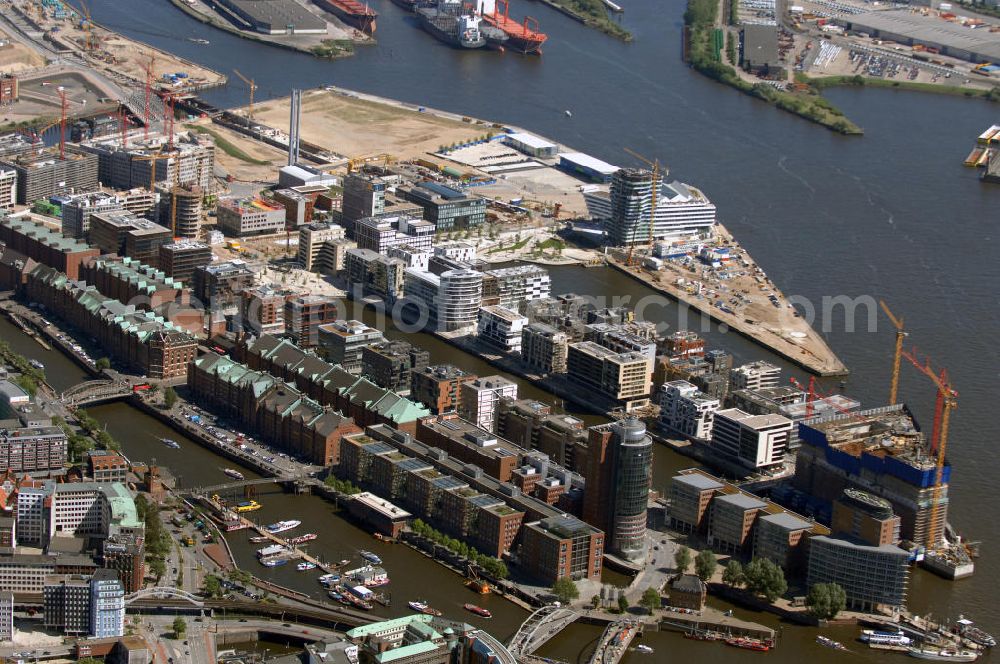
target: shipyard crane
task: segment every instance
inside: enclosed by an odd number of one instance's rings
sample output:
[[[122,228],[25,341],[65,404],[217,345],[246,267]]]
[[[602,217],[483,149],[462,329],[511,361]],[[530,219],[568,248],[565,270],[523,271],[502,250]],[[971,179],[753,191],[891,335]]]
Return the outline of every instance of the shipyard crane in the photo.
[[[897,403],[897,399],[900,367],[903,348],[903,339],[908,336],[904,329],[904,322],[902,317],[897,318],[891,311],[885,301],[881,300],[879,302],[880,306],[892,323],[896,330],[894,356],[892,370],[889,399],[888,404],[892,405]]]
[[[239,70],[233,69],[234,73],[249,86],[249,97],[248,112],[247,116],[249,120],[253,121],[253,113],[254,99],[255,91],[258,89],[253,78],[248,78],[242,74]]]
[[[930,516],[925,538],[925,546],[930,550],[940,549],[940,538],[936,537],[940,498],[946,454],[951,410],[957,406],[958,392],[953,388],[945,368],[936,373],[927,357],[921,362],[918,358],[915,350],[912,352],[903,350],[900,354],[922,373],[930,379],[936,388],[937,392],[931,442],[931,452],[936,453],[934,481]],[[943,537],[944,528],[942,523],[941,536]]]
[[[648,247],[652,256],[652,247],[654,240],[655,218],[659,188],[661,169],[661,165],[658,159],[651,160],[626,147],[623,149],[629,154],[650,166],[651,170],[651,194],[649,218],[649,232]],[[633,257],[635,233],[635,229],[633,229],[626,259],[626,265],[631,266]]]
[[[89,9],[84,0],[78,0],[79,6],[71,5],[67,0],[63,0],[64,4],[79,13],[81,17],[80,26],[85,31],[85,42],[84,46],[86,51],[90,51],[94,49],[96,45],[96,37],[93,36],[92,27],[93,23]]]

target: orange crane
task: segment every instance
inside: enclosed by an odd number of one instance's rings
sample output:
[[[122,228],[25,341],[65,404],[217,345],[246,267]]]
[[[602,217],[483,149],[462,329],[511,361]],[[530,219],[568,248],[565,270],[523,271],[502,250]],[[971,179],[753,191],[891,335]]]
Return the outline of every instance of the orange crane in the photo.
[[[68,102],[65,89],[60,85],[58,89],[61,105],[60,130],[59,148],[60,150],[60,160],[65,160],[65,135],[67,115]]]
[[[90,14],[89,9],[84,0],[78,0],[79,6],[73,6],[66,0],[62,0],[66,6],[71,8],[79,13],[81,17],[80,26],[85,31],[85,50],[90,51],[97,47],[98,41],[92,31],[93,22]]]
[[[145,70],[146,77],[145,79],[144,119],[144,140],[149,140],[149,134],[152,90],[154,74],[155,54],[152,54]]]
[[[937,526],[940,497],[943,480],[943,473],[946,457],[951,410],[957,406],[958,392],[953,388],[945,368],[936,373],[927,357],[922,363],[916,356],[916,351],[910,352],[905,350],[900,353],[922,373],[930,379],[937,389],[937,393],[931,443],[931,454],[936,453],[934,482],[930,518],[926,528],[925,545],[930,550],[938,549],[943,535],[943,523],[940,532]]]
[[[897,318],[891,311],[886,303],[882,300],[879,301],[880,306],[892,323],[896,330],[894,357],[892,371],[888,405],[893,405],[897,403],[897,399],[900,367],[903,348],[903,340],[908,335],[904,330],[904,322],[902,317]]]
[[[253,121],[253,113],[254,97],[255,91],[258,89],[253,78],[248,78],[236,69],[233,69],[234,73],[249,86],[249,97],[248,112],[247,116],[249,120]]]
[[[661,165],[658,159],[651,160],[626,147],[624,150],[629,154],[650,166],[651,170],[651,196],[649,218],[649,231],[648,246],[651,250],[654,241],[655,219],[660,179]],[[634,242],[630,242],[626,259],[626,265],[632,265],[632,261],[634,248]],[[634,240],[635,231],[633,231],[631,240]]]
[[[133,156],[132,159],[138,161],[150,161],[151,175],[149,190],[150,192],[155,194],[156,170],[157,161],[166,156],[162,151],[162,146],[157,147],[156,151],[146,156]]]

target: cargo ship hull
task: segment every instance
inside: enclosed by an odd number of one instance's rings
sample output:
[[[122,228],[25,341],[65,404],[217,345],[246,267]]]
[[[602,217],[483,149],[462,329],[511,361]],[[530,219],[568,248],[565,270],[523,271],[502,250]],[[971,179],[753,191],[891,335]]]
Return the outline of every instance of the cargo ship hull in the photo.
[[[366,5],[354,0],[312,0],[316,5],[325,11],[333,14],[346,23],[369,35],[375,33],[377,12]]]
[[[531,17],[526,17],[520,22],[509,17],[509,4],[503,0],[498,0],[494,11],[490,13],[485,13],[481,16],[486,24],[502,32],[507,36],[503,45],[504,49],[511,49],[526,54],[542,55],[542,47],[548,36],[538,30],[538,21]]]
[[[428,8],[420,8],[416,12],[420,23],[424,30],[439,40],[452,46],[467,49],[474,49],[481,48],[487,44],[485,38],[478,30],[470,35],[459,35],[459,17],[440,13],[436,9]]]

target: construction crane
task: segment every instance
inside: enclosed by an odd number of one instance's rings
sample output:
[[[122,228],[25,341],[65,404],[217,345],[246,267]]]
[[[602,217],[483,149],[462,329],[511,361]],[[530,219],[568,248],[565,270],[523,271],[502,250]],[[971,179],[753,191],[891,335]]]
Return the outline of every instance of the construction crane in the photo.
[[[904,323],[903,318],[895,316],[884,301],[879,301],[880,306],[892,323],[896,330],[895,347],[888,404],[892,405],[897,403],[897,399],[900,367],[903,348],[903,339],[908,336],[904,329]]]
[[[67,0],[63,0],[63,3],[79,13],[81,17],[80,26],[85,31],[85,51],[91,51],[97,46],[97,38],[93,35],[92,28],[93,22],[90,13],[89,8],[83,0],[78,0],[79,6],[71,5]]]
[[[381,161],[384,169],[399,160],[392,154],[383,153],[377,155],[366,157],[354,157],[347,160],[347,172],[350,174],[360,170],[365,165],[372,162]]]
[[[629,154],[647,164],[651,169],[651,194],[649,218],[649,231],[648,246],[651,250],[654,241],[655,219],[660,179],[661,165],[658,159],[651,160],[626,147],[624,150]],[[632,265],[632,261],[634,248],[635,229],[633,229],[626,259],[626,265]]]
[[[59,149],[60,151],[60,160],[65,160],[65,136],[68,102],[66,92],[63,86],[59,86],[57,90],[60,98],[61,106],[60,129]]]
[[[156,165],[158,160],[167,156],[162,151],[162,146],[158,146],[156,151],[148,155],[142,156],[133,156],[132,159],[136,161],[151,161],[151,175],[149,191],[155,195],[156,169]]]
[[[247,116],[249,120],[253,121],[253,115],[254,97],[257,87],[255,84],[254,79],[248,78],[236,69],[233,69],[234,73],[249,86],[249,97],[248,112]]]
[[[958,392],[953,388],[945,368],[937,373],[931,365],[929,358],[925,358],[922,363],[918,358],[915,349],[913,352],[902,350],[901,355],[909,361],[935,385],[937,392],[931,442],[931,453],[936,454],[935,471],[930,517],[925,536],[925,546],[930,550],[940,549],[941,537],[936,537],[940,497],[943,480],[943,473],[946,457],[951,410],[957,406]],[[943,538],[943,524],[941,530]]]
[[[145,69],[146,78],[145,79],[145,86],[144,90],[145,94],[144,103],[144,140],[148,141],[149,135],[152,88],[153,85],[155,58],[155,52],[151,57]]]

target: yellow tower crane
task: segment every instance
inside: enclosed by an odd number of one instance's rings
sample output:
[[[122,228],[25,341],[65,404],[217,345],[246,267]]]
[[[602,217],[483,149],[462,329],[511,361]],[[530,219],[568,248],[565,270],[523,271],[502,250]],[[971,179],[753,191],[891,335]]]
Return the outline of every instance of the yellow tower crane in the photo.
[[[156,169],[157,161],[162,158],[167,157],[162,151],[162,146],[157,148],[155,152],[145,156],[133,156],[132,159],[139,161],[150,161],[151,175],[149,191],[155,195]]]
[[[880,300],[879,304],[896,329],[895,346],[888,405],[893,405],[897,403],[897,399],[900,367],[903,348],[903,341],[907,334],[904,330],[904,322],[902,317],[897,318],[891,311],[888,306],[884,301]]]
[[[627,153],[648,165],[651,169],[651,194],[649,220],[649,226],[648,230],[649,234],[647,246],[650,250],[650,255],[654,240],[655,220],[661,171],[661,165],[658,159],[651,160],[626,147],[624,149]],[[634,242],[635,231],[633,230],[626,259],[626,265],[631,265],[635,243]]]
[[[249,120],[253,120],[253,114],[254,98],[255,92],[258,88],[255,84],[254,79],[245,77],[239,70],[233,69],[234,73],[249,86],[249,97],[248,112],[247,116]]]

